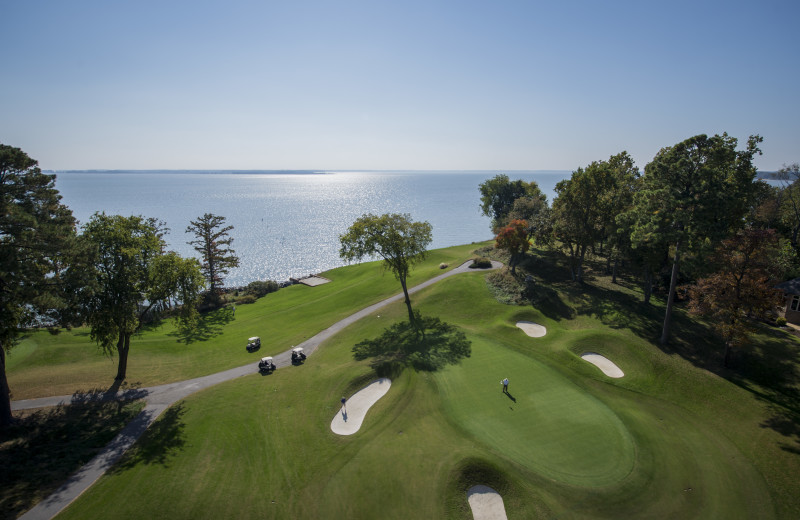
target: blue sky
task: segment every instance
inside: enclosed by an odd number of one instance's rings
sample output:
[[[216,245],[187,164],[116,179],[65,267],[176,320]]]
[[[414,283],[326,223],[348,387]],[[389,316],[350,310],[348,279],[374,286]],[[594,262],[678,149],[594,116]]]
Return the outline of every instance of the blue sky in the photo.
[[[769,171],[800,160],[800,37],[800,4],[797,0],[717,1],[405,1],[90,1],[0,0],[0,48],[4,49],[0,89],[0,142],[22,148],[46,169],[473,169],[484,170],[574,169],[627,149],[641,168],[661,149],[694,135],[728,132],[744,143],[750,133],[765,138],[756,166]]]

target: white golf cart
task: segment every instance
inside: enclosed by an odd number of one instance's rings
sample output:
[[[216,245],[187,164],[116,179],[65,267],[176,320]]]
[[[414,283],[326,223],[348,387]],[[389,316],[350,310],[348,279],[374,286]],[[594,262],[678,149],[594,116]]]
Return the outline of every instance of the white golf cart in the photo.
[[[293,364],[301,364],[305,361],[306,357],[303,351],[303,347],[296,347],[292,349],[291,359]]]
[[[276,369],[276,365],[275,365],[271,356],[267,356],[262,358],[258,364],[259,370],[262,373],[270,373]]]
[[[261,342],[259,337],[251,337],[248,339],[248,343],[246,348],[248,352],[253,352],[259,349],[261,345]]]

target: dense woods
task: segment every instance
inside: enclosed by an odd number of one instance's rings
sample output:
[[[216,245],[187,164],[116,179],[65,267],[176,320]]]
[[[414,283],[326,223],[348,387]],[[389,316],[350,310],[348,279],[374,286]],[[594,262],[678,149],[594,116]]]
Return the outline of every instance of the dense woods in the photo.
[[[784,185],[777,188],[757,179],[753,158],[759,153],[760,136],[750,136],[741,151],[737,139],[726,134],[712,136],[698,135],[659,151],[642,174],[626,151],[575,170],[570,178],[556,184],[556,197],[549,206],[537,187],[499,175],[479,185],[483,213],[491,217],[497,248],[508,251],[513,273],[527,249],[510,240],[511,230],[525,216],[529,239],[538,246],[563,251],[573,282],[584,283],[584,264],[587,256],[604,261],[614,284],[620,268],[635,275],[640,281],[644,304],[649,304],[653,291],[660,291],[667,303],[660,340],[663,345],[669,342],[673,304],[680,288],[694,312],[714,317],[720,324],[718,330],[726,345],[726,364],[733,346],[743,344],[749,320],[774,318],[782,299],[774,285],[798,274],[798,235],[800,228],[800,168],[796,163],[777,172]]]

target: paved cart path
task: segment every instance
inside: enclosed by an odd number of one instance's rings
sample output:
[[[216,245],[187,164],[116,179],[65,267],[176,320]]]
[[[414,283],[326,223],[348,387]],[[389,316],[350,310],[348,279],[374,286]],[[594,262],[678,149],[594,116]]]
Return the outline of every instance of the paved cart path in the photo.
[[[51,519],[72,502],[110,468],[141,435],[169,406],[195,392],[239,377],[257,372],[256,363],[252,363],[217,373],[188,380],[140,389],[123,390],[113,394],[101,395],[100,399],[144,399],[146,406],[138,416],[122,430],[118,436],[51,495],[19,518],[27,520],[44,520]],[[351,324],[392,303],[404,300],[403,292],[365,308],[335,323],[297,346],[302,347],[307,355],[313,354],[320,344]],[[18,410],[70,404],[76,396],[71,395],[12,401],[12,410]],[[409,289],[410,295],[453,275],[476,270],[470,269],[471,259],[460,266]],[[274,356],[273,361],[278,368],[291,366],[291,349]],[[501,263],[492,261],[492,270],[501,267]]]

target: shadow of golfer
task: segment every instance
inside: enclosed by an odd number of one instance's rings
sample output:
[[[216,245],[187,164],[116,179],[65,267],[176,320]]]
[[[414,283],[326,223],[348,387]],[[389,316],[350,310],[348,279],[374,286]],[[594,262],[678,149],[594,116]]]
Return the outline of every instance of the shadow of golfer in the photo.
[[[505,395],[514,402],[516,403],[517,400],[516,400],[510,392],[505,392]]]
[[[344,421],[347,422],[348,417],[347,412],[346,410],[342,410],[342,416]]]

